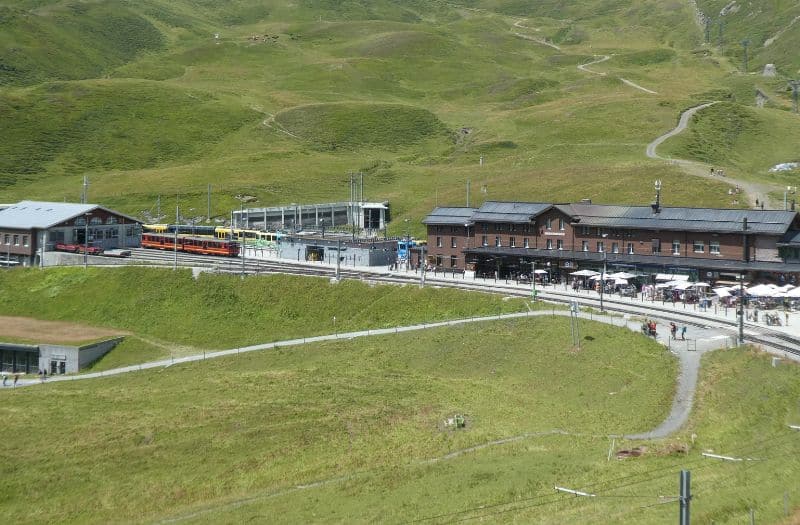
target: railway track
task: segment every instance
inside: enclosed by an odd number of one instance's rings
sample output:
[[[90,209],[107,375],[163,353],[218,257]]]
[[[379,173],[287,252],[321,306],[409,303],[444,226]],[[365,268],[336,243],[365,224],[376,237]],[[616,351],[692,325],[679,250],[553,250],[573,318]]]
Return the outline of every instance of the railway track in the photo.
[[[278,273],[307,276],[335,277],[336,269],[325,266],[316,267],[301,263],[252,259],[229,258],[182,253],[178,252],[178,266],[200,268],[219,273],[244,274],[252,275]],[[735,320],[705,317],[694,312],[676,310],[656,303],[644,303],[640,306],[616,300],[607,296],[604,300],[604,310],[614,314],[655,318],[666,322],[674,321],[700,328],[716,328],[725,330],[734,338],[738,333],[738,326]],[[800,338],[775,330],[747,323],[745,327],[745,340],[777,351],[800,356]],[[521,297],[530,297],[530,291],[498,283],[491,287],[476,282],[445,280],[431,275],[427,281],[428,286],[444,287]],[[421,281],[418,275],[388,274],[368,272],[341,266],[340,271],[341,278],[391,284],[417,284]],[[175,252],[143,249],[133,249],[129,264],[168,267],[175,265]],[[542,300],[560,304],[568,304],[576,300],[581,306],[599,309],[600,303],[599,297],[587,296],[577,296],[545,290],[538,295]]]

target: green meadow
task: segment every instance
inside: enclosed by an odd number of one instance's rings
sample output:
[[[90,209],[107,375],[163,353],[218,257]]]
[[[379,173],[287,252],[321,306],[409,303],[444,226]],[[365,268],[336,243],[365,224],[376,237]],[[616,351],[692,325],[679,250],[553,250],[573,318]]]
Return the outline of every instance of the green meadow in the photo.
[[[665,204],[688,206],[729,206],[725,182],[694,179],[670,164],[645,159],[645,145],[673,126],[681,110],[708,99],[727,102],[697,116],[696,130],[661,146],[670,154],[712,163],[736,176],[785,186],[795,175],[770,176],[767,171],[773,164],[795,160],[792,138],[800,129],[786,86],[796,57],[785,45],[796,40],[796,26],[789,27],[767,48],[763,44],[795,7],[775,5],[755,13],[745,8],[727,15],[730,42],[744,39],[742,16],[758,19],[761,49],[753,38],[749,70],[758,71],[767,60],[779,64],[777,78],[741,74],[736,46],[705,42],[688,6],[651,1],[525,3],[508,0],[475,0],[462,3],[378,1],[225,2],[144,0],[119,7],[108,0],[87,3],[31,0],[0,3],[0,202],[26,198],[75,200],[84,174],[89,176],[91,199],[139,216],[153,215],[160,194],[163,207],[204,210],[207,187],[212,184],[212,217],[225,217],[244,194],[265,205],[345,199],[350,172],[365,173],[366,198],[390,200],[395,225],[408,218],[420,234],[419,220],[436,204],[464,204],[467,181],[471,181],[473,205],[488,199],[567,201],[590,197],[597,202],[644,203],[652,199],[652,179],[662,179]],[[765,108],[755,108],[755,87],[770,95]],[[576,68],[604,54],[612,59],[589,67],[596,75]],[[622,83],[622,77],[658,93],[654,95]],[[699,2],[701,10],[721,9],[720,2]]]

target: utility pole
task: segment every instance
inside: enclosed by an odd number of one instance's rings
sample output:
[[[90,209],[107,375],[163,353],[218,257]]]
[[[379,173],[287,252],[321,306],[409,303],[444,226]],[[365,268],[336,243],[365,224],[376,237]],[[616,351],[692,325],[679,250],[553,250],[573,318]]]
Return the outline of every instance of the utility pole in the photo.
[[[724,17],[721,17],[719,21],[719,42],[720,54],[724,56],[724,26],[725,24]]]
[[[750,43],[750,39],[745,39],[741,41],[743,48],[744,55],[743,53],[743,70],[746,75],[748,71],[748,47]]]
[[[425,247],[423,244],[420,248],[420,254],[421,276],[420,287],[423,288],[425,284],[426,275],[426,271],[427,261],[425,257]]]
[[[605,250],[605,246],[603,246],[603,264],[600,283],[600,309],[601,313],[604,312],[604,301],[603,303],[604,295],[605,279],[607,259],[607,253]]]
[[[470,190],[471,180],[467,178],[466,191],[466,207],[470,207]]]
[[[341,256],[340,258],[341,246],[341,239],[337,239],[337,252],[336,265],[335,278],[337,282],[340,280],[340,262]]]
[[[743,346],[744,342],[744,314],[745,316],[744,307],[744,274],[743,272],[739,274],[740,284],[739,308],[738,339],[738,344]]]
[[[712,20],[710,17],[706,16],[704,18],[705,40],[705,44],[709,44],[711,40],[711,30]]]
[[[88,269],[88,227],[90,216],[88,213],[85,216],[85,227],[84,250],[84,269]]]
[[[160,211],[161,205],[161,195],[159,194],[157,198],[157,206],[156,221],[160,221],[161,219],[161,215]]]
[[[174,236],[174,270],[176,270],[178,265],[178,228],[180,220],[179,217],[179,204],[177,204],[178,197],[176,194],[176,216]]]
[[[207,187],[207,214],[206,218],[210,223],[211,215],[211,195],[212,185],[209,183]]]
[[[536,296],[537,294],[535,284],[535,274],[536,276],[535,269],[535,260],[530,261],[532,265],[532,269],[531,280],[532,286],[531,295],[532,301],[536,301]]]
[[[679,521],[680,525],[690,525],[690,502],[692,497],[691,494],[690,482],[691,480],[690,471],[686,470],[681,470],[680,475],[680,508]]]

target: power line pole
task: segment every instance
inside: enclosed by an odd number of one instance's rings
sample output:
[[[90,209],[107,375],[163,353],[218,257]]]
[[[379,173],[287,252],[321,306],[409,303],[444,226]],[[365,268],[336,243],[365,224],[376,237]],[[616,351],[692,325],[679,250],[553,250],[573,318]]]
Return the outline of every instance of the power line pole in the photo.
[[[178,196],[176,194],[176,218],[174,236],[174,269],[177,269],[178,261],[178,248],[177,250],[178,242],[178,226],[180,221],[179,218],[179,206],[177,203]]]
[[[207,189],[207,219],[210,223],[211,213],[211,194],[212,186],[209,182]]]
[[[705,41],[706,44],[709,44],[711,40],[711,32],[712,20],[709,16],[704,16]]]
[[[341,239],[337,239],[337,254],[336,265],[335,278],[337,282],[340,280],[340,263],[341,255],[340,257],[341,249]]]
[[[686,470],[682,470],[680,473],[680,508],[679,521],[680,525],[690,525],[690,504],[691,498],[690,479],[691,481],[690,471]]]
[[[719,21],[719,42],[720,54],[724,56],[724,27],[725,23],[724,21],[724,17],[721,17]]]

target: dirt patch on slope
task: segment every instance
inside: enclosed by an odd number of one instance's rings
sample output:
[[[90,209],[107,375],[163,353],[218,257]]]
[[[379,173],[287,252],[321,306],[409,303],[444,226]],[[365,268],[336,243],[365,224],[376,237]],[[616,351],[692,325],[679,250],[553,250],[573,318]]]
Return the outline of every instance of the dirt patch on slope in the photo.
[[[130,334],[125,331],[101,328],[76,323],[57,321],[47,321],[24,317],[18,317],[0,316],[0,341],[6,339],[10,342],[23,340],[35,343],[51,343],[49,344],[86,342],[99,339]]]

